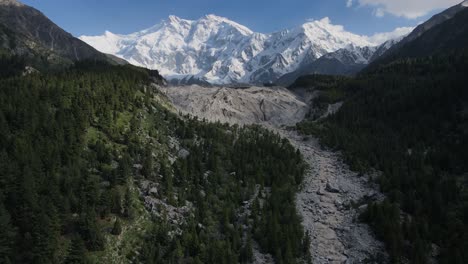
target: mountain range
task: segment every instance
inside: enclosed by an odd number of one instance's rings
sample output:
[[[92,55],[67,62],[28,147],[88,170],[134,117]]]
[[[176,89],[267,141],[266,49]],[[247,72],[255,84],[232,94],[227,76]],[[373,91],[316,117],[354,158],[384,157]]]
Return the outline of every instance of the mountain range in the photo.
[[[102,52],[112,54],[136,65],[158,70],[168,79],[190,82],[222,84],[241,83],[259,83],[274,82],[284,75],[293,72],[302,73],[302,69],[311,67],[310,65],[327,54],[328,58],[321,61],[315,67],[321,68],[321,73],[334,74],[348,74],[357,72],[370,62],[376,52],[389,47],[389,41],[384,46],[379,45],[390,38],[397,38],[410,32],[411,28],[402,28],[379,38],[358,35],[346,31],[343,26],[333,25],[329,18],[307,22],[298,27],[269,34],[257,33],[242,25],[228,19],[214,15],[208,15],[196,20],[188,20],[173,16],[150,28],[127,35],[115,34],[107,31],[101,36],[81,36],[80,39]],[[329,58],[333,58],[333,64],[328,66]],[[337,66],[335,60],[339,61]]]

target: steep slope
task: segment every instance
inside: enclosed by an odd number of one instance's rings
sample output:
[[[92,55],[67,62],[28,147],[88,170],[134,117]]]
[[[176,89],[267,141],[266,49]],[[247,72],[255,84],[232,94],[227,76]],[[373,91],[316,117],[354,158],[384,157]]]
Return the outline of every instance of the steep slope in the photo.
[[[84,42],[74,37],[62,29],[51,21],[39,11],[16,0],[0,0],[0,45],[3,50],[16,55],[42,61],[42,63],[54,63],[58,64],[87,59],[95,59],[117,63],[123,63],[124,61],[115,57],[103,54]]]
[[[341,75],[354,75],[366,67],[381,56],[388,50],[402,40],[403,36],[395,39],[391,39],[378,46],[374,46],[358,47],[351,45],[333,52],[326,54],[318,59],[306,65],[302,65],[296,70],[280,77],[275,83],[286,87],[292,84],[301,76],[312,74]]]
[[[304,169],[302,158],[290,144],[279,136],[259,127],[247,126],[243,127],[209,123],[178,116],[154,83],[154,72],[129,65],[111,66],[103,62],[77,62],[66,70],[0,78],[0,254],[2,263],[169,263],[175,261],[181,263],[222,263],[228,259],[230,263],[251,263],[253,247],[283,263],[296,263],[308,255],[306,240],[293,200],[295,191],[302,180]]]
[[[468,1],[463,1],[463,2],[450,8],[449,8],[442,12],[433,16],[427,21],[415,28],[415,30],[404,39],[402,40],[401,44],[405,44],[406,43],[414,40],[419,37],[424,33],[434,27],[452,18],[459,12],[467,8],[468,6]]]
[[[289,86],[298,78],[303,75],[312,74],[346,75],[351,75],[356,73],[368,65],[368,64],[374,56],[375,52],[381,48],[379,47],[361,47],[349,46],[334,52],[326,54],[313,62],[303,66],[301,66],[295,71],[286,74],[280,77],[276,82],[276,84],[284,86]]]
[[[273,82],[281,76],[297,69],[303,65],[314,61],[326,54],[332,52],[350,45],[361,47],[374,45],[365,38],[345,31],[342,26],[332,25],[328,17],[324,19],[306,23],[297,28],[274,33],[270,37],[266,46],[269,48],[260,53],[254,60],[253,68],[256,65],[260,66],[251,74],[250,78],[245,80],[247,82]],[[268,63],[261,63],[266,58],[271,58]]]
[[[466,24],[461,21],[452,21],[451,24],[447,24],[444,26],[438,27],[446,21],[450,21],[461,12],[466,10],[468,6],[468,0],[458,4],[434,16],[414,29],[409,35],[404,38],[398,43],[385,52],[381,57],[371,64],[371,68],[380,64],[384,64],[399,58],[408,57],[426,56],[442,50],[457,46],[460,47],[464,47],[466,41],[464,38],[463,31]],[[462,20],[463,18],[459,16],[458,20]],[[431,30],[435,28],[439,30]],[[458,25],[460,28],[456,28]]]
[[[423,33],[418,37],[401,45],[399,49],[395,50],[389,57],[393,58],[422,57],[450,51],[454,51],[466,49],[468,48],[468,8],[465,8],[457,13],[451,18],[444,22],[433,27],[429,30]]]
[[[300,67],[308,64],[328,53],[336,51],[350,45],[357,47],[374,46],[381,43],[375,43],[365,36],[356,35],[346,31],[342,26],[333,25],[328,18],[320,20],[308,22],[298,27],[269,34],[256,33],[241,25],[228,19],[212,15],[208,15],[197,20],[187,20],[172,16],[159,24],[145,30],[127,35],[119,35],[108,32],[101,36],[83,36],[79,38],[101,51],[121,57],[136,65],[160,69],[162,74],[169,79],[182,79],[189,80],[192,76],[197,79],[217,84],[240,83],[260,83],[274,81],[284,74],[294,71]]]

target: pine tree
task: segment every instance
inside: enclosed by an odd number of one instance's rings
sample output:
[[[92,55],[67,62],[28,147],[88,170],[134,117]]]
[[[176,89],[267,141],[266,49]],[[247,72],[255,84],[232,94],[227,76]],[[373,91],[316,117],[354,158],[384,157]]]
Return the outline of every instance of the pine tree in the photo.
[[[71,241],[71,244],[69,248],[68,254],[65,260],[65,264],[84,264],[87,262],[86,259],[86,254],[85,256],[86,250],[85,245],[83,241],[79,235],[74,235]]]
[[[252,239],[250,233],[250,231],[247,236],[246,242],[241,251],[240,260],[241,263],[251,263],[253,260],[253,252]]]
[[[87,248],[91,250],[96,251],[103,250],[104,246],[104,238],[102,233],[97,224],[96,220],[96,216],[93,209],[88,209],[88,211],[84,213],[80,222],[80,232],[86,243]]]
[[[119,218],[117,217],[114,223],[113,229],[112,229],[111,233],[114,235],[120,235],[122,231],[122,228],[121,223]]]
[[[119,171],[117,179],[117,183],[122,185],[125,184],[130,177],[131,175],[131,157],[127,154],[129,153],[125,153],[122,158],[122,159],[119,160]]]
[[[152,176],[153,170],[153,160],[151,147],[147,146],[144,153],[143,164],[142,173],[146,178],[150,178]]]
[[[127,186],[124,198],[124,216],[128,218],[129,219],[133,219],[135,216],[135,209],[133,205],[132,196],[129,186],[128,188]]]
[[[3,202],[0,201],[0,257],[0,262],[2,261],[6,262],[10,262],[12,256],[14,243],[17,234],[15,229],[11,222],[11,217],[7,210],[3,207]]]

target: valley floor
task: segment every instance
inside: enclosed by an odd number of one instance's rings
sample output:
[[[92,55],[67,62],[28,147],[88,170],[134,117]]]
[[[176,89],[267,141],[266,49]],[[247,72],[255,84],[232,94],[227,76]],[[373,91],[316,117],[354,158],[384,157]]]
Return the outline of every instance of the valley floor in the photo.
[[[310,250],[312,255],[313,263],[362,263],[366,260],[373,262],[379,252],[384,252],[384,245],[375,239],[368,225],[359,222],[357,218],[363,207],[360,203],[366,197],[373,199],[380,199],[381,195],[374,191],[374,186],[369,186],[366,175],[359,177],[356,173],[351,171],[341,160],[338,154],[321,148],[317,140],[313,138],[304,138],[295,131],[289,131],[281,130],[280,132],[284,137],[288,138],[293,145],[300,150],[310,168],[307,172],[301,189],[296,195],[296,208],[303,218],[303,225],[306,231],[309,231],[312,241]],[[374,262],[382,263],[382,259]]]
[[[251,92],[244,90],[239,91],[224,90],[223,96],[219,96],[219,88],[210,88],[192,87],[190,88],[162,88],[161,91],[167,95],[179,112],[196,115],[200,118],[205,118],[210,121],[221,121],[236,124],[256,123],[276,131],[289,140],[301,152],[309,167],[302,186],[296,197],[296,208],[303,218],[303,227],[311,235],[311,245],[310,249],[313,263],[323,264],[336,263],[382,263],[386,257],[384,245],[374,237],[369,227],[357,219],[360,213],[365,207],[368,199],[382,199],[382,195],[376,191],[375,187],[368,184],[368,175],[360,176],[350,170],[342,161],[338,153],[322,149],[316,138],[304,137],[295,131],[279,128],[278,120],[288,120],[287,125],[301,121],[306,111],[303,102],[289,91],[288,97],[283,95],[287,90],[282,88],[278,97],[287,101],[271,100],[265,110],[265,98],[272,96],[270,88],[252,88],[256,96],[247,98],[241,98]],[[245,117],[258,116],[258,113],[248,113],[253,109],[260,109],[265,118],[259,119],[250,118],[246,122]],[[260,257],[256,263],[264,263]],[[277,116],[284,112],[287,116]],[[244,107],[247,100],[249,107]],[[242,101],[242,105],[235,104]],[[268,122],[271,118],[275,122]]]

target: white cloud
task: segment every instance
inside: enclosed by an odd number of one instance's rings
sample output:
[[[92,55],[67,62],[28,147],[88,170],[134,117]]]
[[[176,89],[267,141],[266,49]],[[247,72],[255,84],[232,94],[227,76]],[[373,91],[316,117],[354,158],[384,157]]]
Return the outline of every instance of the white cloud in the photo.
[[[353,4],[353,0],[347,0],[347,4],[346,5],[347,7],[351,7]]]
[[[462,0],[357,0],[361,6],[370,6],[375,8],[373,12],[375,16],[382,17],[386,13],[401,17],[405,17],[410,19],[414,19],[425,15],[434,10],[438,9],[447,8],[454,5],[459,4]],[[350,7],[353,1],[351,0],[347,0],[347,6]]]
[[[386,14],[385,13],[384,9],[380,8],[378,8],[374,10],[374,15],[377,17],[382,17]]]
[[[376,33],[370,36],[366,35],[358,35],[360,36],[371,44],[376,46],[382,44],[388,40],[401,38],[409,34],[415,27],[399,27],[394,30],[390,32]],[[325,17],[319,20],[315,19],[307,19],[307,22],[311,22],[320,23],[327,26],[329,28],[333,28],[334,32],[347,32],[351,33],[344,28],[344,26],[340,25],[332,24],[330,17]]]
[[[370,42],[372,43],[379,44],[383,43],[388,40],[393,39],[397,39],[407,35],[415,28],[413,27],[400,27],[395,29],[395,30],[391,32],[377,33],[371,36],[367,37]]]

